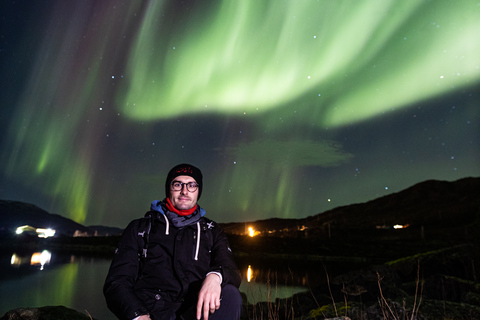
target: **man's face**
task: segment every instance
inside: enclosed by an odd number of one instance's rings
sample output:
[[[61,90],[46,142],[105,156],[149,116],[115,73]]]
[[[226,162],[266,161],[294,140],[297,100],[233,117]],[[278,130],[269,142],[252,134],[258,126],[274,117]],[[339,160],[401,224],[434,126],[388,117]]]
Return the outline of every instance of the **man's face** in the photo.
[[[199,191],[198,188],[193,192],[188,192],[186,184],[182,185],[182,189],[178,191],[172,190],[172,186],[170,184],[170,193],[169,197],[170,201],[174,207],[180,210],[187,210],[192,208],[196,205]],[[192,182],[196,183],[196,180],[190,176],[182,175],[182,176],[175,177],[173,181],[184,183],[188,183]]]

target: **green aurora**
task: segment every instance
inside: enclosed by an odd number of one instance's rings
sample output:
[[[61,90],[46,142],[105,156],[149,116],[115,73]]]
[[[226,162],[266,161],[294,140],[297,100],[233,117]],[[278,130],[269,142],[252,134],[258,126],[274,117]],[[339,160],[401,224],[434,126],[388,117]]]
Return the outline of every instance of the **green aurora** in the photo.
[[[164,198],[163,181],[167,171],[178,162],[191,162],[205,171],[205,188],[200,204],[206,208],[210,217],[221,222],[243,221],[273,217],[300,218],[338,206],[367,200],[396,191],[426,179],[453,179],[480,175],[478,143],[478,81],[480,77],[480,7],[476,1],[369,0],[365,1],[304,0],[187,2],[106,0],[73,2],[51,1],[37,13],[23,14],[22,30],[6,29],[14,44],[2,58],[2,70],[13,81],[1,90],[8,93],[1,108],[9,115],[2,120],[1,196],[33,203],[82,223],[124,227],[128,221],[143,214],[152,199]],[[451,113],[452,100],[463,117],[443,118]],[[405,126],[407,114],[415,117],[412,127]],[[454,153],[460,163],[450,166]],[[440,120],[429,115],[439,113]]]

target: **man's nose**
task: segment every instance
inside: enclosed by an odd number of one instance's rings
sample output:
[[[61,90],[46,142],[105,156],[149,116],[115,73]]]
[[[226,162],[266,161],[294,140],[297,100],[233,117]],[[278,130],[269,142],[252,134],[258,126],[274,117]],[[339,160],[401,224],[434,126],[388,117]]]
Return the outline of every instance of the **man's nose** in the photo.
[[[182,187],[180,191],[182,194],[187,194],[188,191],[187,186],[186,184],[182,184]]]

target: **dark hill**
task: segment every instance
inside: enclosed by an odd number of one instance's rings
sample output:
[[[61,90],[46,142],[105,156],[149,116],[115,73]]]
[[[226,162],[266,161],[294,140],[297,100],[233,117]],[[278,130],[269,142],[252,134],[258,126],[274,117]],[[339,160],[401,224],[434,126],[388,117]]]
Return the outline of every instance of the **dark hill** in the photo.
[[[480,212],[480,178],[465,178],[453,182],[430,180],[419,183],[402,191],[385,196],[368,202],[340,207],[302,219],[280,219],[276,218],[249,222],[221,224],[227,233],[236,234],[244,234],[249,225],[266,235],[298,237],[303,235],[324,237],[330,235],[333,230],[342,230],[347,233],[357,230],[369,231],[379,229],[393,229],[393,225],[403,225],[412,228],[451,228],[462,227],[472,223],[478,216]]]
[[[453,182],[429,180],[415,185],[402,191],[379,198],[365,203],[341,207],[307,218],[312,228],[318,227],[327,223],[348,228],[369,229],[379,226],[391,227],[397,224],[415,226],[459,226],[474,222],[480,210],[480,178],[465,178]]]
[[[58,235],[63,235],[72,236],[77,230],[83,233],[89,233],[89,228],[57,214],[52,214],[32,204],[22,202],[5,200],[0,200],[0,231],[12,233],[15,232],[16,228],[23,225],[28,225],[39,228],[50,228],[55,229]]]

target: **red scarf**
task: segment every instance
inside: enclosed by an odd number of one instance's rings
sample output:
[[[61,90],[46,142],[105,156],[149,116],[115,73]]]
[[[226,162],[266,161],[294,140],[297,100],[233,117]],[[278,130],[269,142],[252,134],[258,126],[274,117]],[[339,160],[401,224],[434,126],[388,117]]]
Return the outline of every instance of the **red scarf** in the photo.
[[[166,201],[166,206],[168,210],[181,216],[186,216],[190,215],[196,210],[197,206],[196,204],[193,208],[185,210],[175,208],[172,204],[169,198],[167,198]]]

